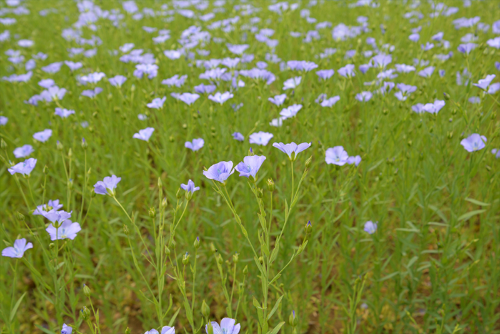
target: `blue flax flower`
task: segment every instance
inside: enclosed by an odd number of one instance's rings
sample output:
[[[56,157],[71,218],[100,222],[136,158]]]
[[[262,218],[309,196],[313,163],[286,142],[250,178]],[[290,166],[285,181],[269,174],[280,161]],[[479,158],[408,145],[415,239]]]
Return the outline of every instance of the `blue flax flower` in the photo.
[[[288,155],[290,160],[293,161],[295,160],[297,155],[311,146],[311,143],[306,143],[308,142],[302,143],[297,145],[297,144],[293,142],[288,144],[286,144],[279,142],[281,143],[273,143],[273,147],[277,148]]]
[[[233,165],[232,161],[225,162],[227,161],[222,161],[218,163],[211,166],[208,170],[202,172],[209,179],[211,179],[219,182],[224,183],[230,175],[234,173]]]
[[[238,164],[235,168],[240,174],[240,176],[244,176],[248,178],[250,176],[251,176],[255,179],[256,179],[256,175],[262,164],[266,159],[266,157],[264,156],[259,156],[255,155],[253,156],[246,156],[243,161]]]

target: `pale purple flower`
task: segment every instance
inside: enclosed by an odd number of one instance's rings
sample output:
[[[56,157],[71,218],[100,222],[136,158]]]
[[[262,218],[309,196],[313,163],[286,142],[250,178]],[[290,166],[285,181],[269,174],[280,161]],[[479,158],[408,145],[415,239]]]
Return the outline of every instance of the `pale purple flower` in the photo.
[[[191,142],[187,141],[186,143],[185,141],[185,147],[190,149],[193,151],[197,151],[203,147],[204,145],[204,140],[201,138],[196,138],[198,139],[193,139],[193,141]]]
[[[229,51],[235,54],[239,55],[243,54],[244,51],[249,48],[249,45],[244,44],[242,45],[237,45],[227,44]]]
[[[209,179],[211,179],[219,182],[224,183],[230,175],[234,173],[233,165],[232,161],[225,162],[227,161],[222,161],[218,163],[211,166],[207,171],[203,171],[203,174]]]
[[[415,34],[411,34],[409,37],[410,40],[414,42],[416,42],[420,39],[420,35],[417,33],[413,33]]]
[[[234,132],[232,135],[234,139],[240,141],[244,141],[244,136],[239,132]]]
[[[75,113],[75,111],[57,107],[56,109],[55,107],[55,115],[57,115],[61,117],[62,118],[66,118]]]
[[[177,87],[181,87],[185,82],[186,78],[187,80],[187,75],[184,75],[180,77],[177,74],[172,77],[168,79],[163,80],[162,83],[170,87],[173,86]]]
[[[282,119],[285,119],[293,117],[301,110],[302,106],[303,105],[297,104],[295,104],[293,105],[283,109],[280,113],[280,114],[282,117]]]
[[[286,144],[279,142],[281,143],[273,143],[273,147],[277,148],[288,155],[290,160],[294,161],[299,153],[305,150],[311,146],[311,143],[306,143],[308,142],[302,143],[297,145],[297,144],[293,142],[288,144]]]
[[[359,65],[359,67],[358,67],[361,73],[365,74],[372,66],[369,64],[361,64],[363,65]]]
[[[58,228],[54,227],[51,223],[46,229],[50,236],[52,241],[55,240],[69,239],[72,240],[76,238],[77,234],[81,229],[80,224],[76,222],[74,224],[71,220],[67,219],[62,222],[62,223]]]
[[[53,100],[62,100],[65,95],[66,91],[67,90],[63,88],[59,88],[58,86],[52,86],[45,90],[39,95],[48,102],[49,102]]]
[[[330,79],[334,74],[334,70],[332,69],[328,69],[326,70],[321,70],[316,72],[316,73],[318,76],[320,78],[324,80]]]
[[[50,138],[52,134],[52,130],[50,129],[46,129],[42,131],[35,133],[33,136],[34,139],[41,142],[45,142]]]
[[[361,102],[365,102],[369,101],[372,97],[373,94],[371,92],[367,91],[363,91],[363,92],[356,94],[356,99]]]
[[[412,105],[412,110],[417,113],[422,113],[426,110],[424,110],[424,105],[420,103],[417,104],[413,106]]]
[[[178,99],[189,105],[193,104],[199,97],[199,95],[197,94],[187,93],[183,93],[178,96]]]
[[[116,189],[117,185],[121,180],[121,178],[114,175],[110,176],[112,177],[105,177],[102,181],[98,181],[94,186],[94,192],[97,194],[114,196],[114,189]]]
[[[328,99],[325,99],[319,104],[323,107],[331,107],[337,103],[340,99],[340,97],[339,96],[335,96]]]
[[[0,126],[5,126],[7,124],[8,120],[8,118],[4,116],[0,116]]]
[[[40,86],[46,89],[47,89],[55,85],[55,83],[53,79],[44,79],[38,82],[39,87]]]
[[[73,328],[65,324],[63,324],[61,332],[61,334],[72,334],[72,332]]]
[[[500,49],[500,37],[495,37],[497,38],[489,39],[487,42],[487,44],[491,47],[495,48]]]
[[[391,55],[379,54],[372,58],[370,62],[374,66],[380,68],[384,68],[389,64],[392,62],[392,57]]]
[[[243,161],[238,164],[235,168],[235,170],[239,172],[241,177],[242,176],[247,177],[247,178],[251,176],[255,179],[256,179],[256,175],[261,166],[266,159],[266,157],[264,156],[259,156],[255,155],[253,156],[246,156]]]
[[[267,145],[269,141],[273,136],[273,134],[265,132],[260,131],[252,134],[249,137],[249,143],[251,144],[255,144],[265,146]]]
[[[435,68],[433,65],[422,70],[417,74],[422,77],[430,77],[433,73]]]
[[[33,248],[33,244],[31,242],[27,243],[25,238],[21,238],[23,239],[19,239],[15,240],[13,247],[8,247],[2,250],[2,256],[6,257],[15,258],[22,258],[26,250]]]
[[[99,87],[97,87],[92,90],[85,90],[80,94],[83,96],[84,96],[88,97],[93,98],[99,94],[103,91],[103,89]]]
[[[441,69],[441,70],[438,71],[438,72],[440,76],[440,77],[444,77],[446,73],[446,71]]]
[[[482,79],[478,80],[478,83],[473,83],[473,85],[483,90],[487,90],[488,87],[492,81],[496,76],[496,75],[492,74],[494,75],[487,75],[485,79]]]
[[[277,95],[273,97],[268,98],[269,101],[277,106],[279,106],[283,104],[287,96],[285,95],[287,94],[280,94],[282,95]]]
[[[124,1],[122,4],[124,10],[130,14],[132,14],[138,11],[139,10],[135,2],[135,1],[130,0],[128,1]]]
[[[213,101],[222,105],[225,102],[229,99],[233,97],[233,94],[229,92],[225,92],[221,94],[220,92],[216,92],[215,95],[209,95],[208,98]]]
[[[220,325],[216,322],[211,322],[214,334],[238,334],[240,330],[240,324],[235,325],[236,320],[229,318],[223,318],[221,321]],[[205,328],[207,333],[208,333],[208,326],[207,324]],[[282,3],[277,3],[280,4],[288,4],[285,2],[280,2]]]
[[[74,71],[82,67],[84,65],[80,62],[76,62],[67,61],[63,62],[69,67],[71,71]]]
[[[500,83],[495,83],[490,85],[488,90],[487,93],[489,94],[493,94],[500,90]]]
[[[344,77],[351,77],[355,76],[355,75],[354,71],[355,67],[353,64],[349,64],[343,67],[338,70],[338,74]]]
[[[475,133],[462,140],[460,143],[468,152],[472,152],[480,150],[484,148],[487,140],[488,139],[484,136]]]
[[[442,32],[440,32],[436,34],[431,37],[432,40],[440,42],[438,41],[441,41],[443,39],[444,33]]]
[[[147,104],[148,109],[149,108],[156,109],[160,109],[162,108],[165,101],[166,101],[166,97],[162,97],[164,98],[154,98],[152,102]]]
[[[35,151],[31,145],[23,145],[23,146],[16,148],[13,152],[15,157],[18,158],[23,158],[28,156]]]
[[[477,47],[477,44],[473,43],[468,43],[464,44],[460,44],[457,49],[459,52],[463,53],[468,54],[474,49]]]
[[[168,58],[172,60],[177,59],[179,59],[182,55],[183,54],[179,51],[175,50],[166,50],[165,52],[164,50],[164,55]]]
[[[349,165],[355,164],[355,166],[358,166],[362,159],[361,158],[358,154],[357,156],[352,156],[347,159],[347,164],[351,164]]]
[[[9,173],[11,173],[11,175],[13,175],[17,173],[25,175],[30,175],[30,174],[35,167],[36,165],[37,160],[33,158],[29,158],[23,162],[19,163],[12,167],[8,169]]]
[[[364,231],[368,233],[369,234],[374,234],[376,231],[378,227],[378,226],[377,222],[367,221],[364,226]]]
[[[479,104],[481,103],[481,99],[480,98],[476,96],[477,97],[471,97],[467,100],[471,103],[474,104]]]
[[[133,138],[139,139],[145,141],[149,141],[150,138],[155,129],[151,127],[150,127],[143,129],[133,135]]]
[[[402,64],[396,64],[395,66],[397,71],[403,73],[408,73],[414,71],[415,71],[415,67],[410,65]]]
[[[297,87],[301,82],[302,77],[300,75],[299,77],[295,77],[287,80],[284,82],[284,85],[283,90],[293,89]]]
[[[44,72],[52,74],[55,73],[59,72],[63,63],[61,62],[56,62],[54,63],[53,63],[41,68]]]
[[[91,83],[94,84],[98,82],[107,75],[104,74],[106,73],[98,72],[93,72],[95,73],[90,73],[87,75],[82,76],[80,79],[81,82],[85,84],[87,83]]]
[[[445,106],[445,101],[441,100],[435,100],[434,103],[428,103],[423,106],[423,110],[427,112],[433,114],[437,114],[441,108]]]
[[[108,79],[109,83],[113,86],[117,87],[121,87],[123,83],[127,80],[127,78],[121,75],[115,75],[117,76]]]
[[[63,207],[63,205],[58,203],[61,202],[57,199],[58,200],[49,200],[48,203],[49,204],[45,204],[37,206],[37,208],[33,213],[33,215],[39,215],[46,216],[46,214],[56,212]]]
[[[496,159],[500,158],[500,150],[498,149],[492,149],[491,153],[495,155],[495,158],[498,158]]]
[[[337,165],[342,166],[347,163],[347,161],[349,157],[347,153],[342,146],[336,146],[332,148],[328,148],[325,153],[326,154],[325,159],[326,163],[329,164],[333,164]]]
[[[201,188],[199,187],[195,187],[195,185],[193,181],[191,180],[189,180],[187,184],[181,184],[181,188],[188,192],[194,193],[194,192],[199,190]]]
[[[199,85],[194,87],[195,92],[201,94],[207,93],[211,93],[216,90],[217,87],[214,85],[207,85],[201,84]]]
[[[154,64],[138,64],[137,66],[136,64],[136,69],[133,74],[138,78],[140,79],[141,78],[145,75],[147,75],[149,79],[151,79],[157,76],[158,68],[158,66]]]

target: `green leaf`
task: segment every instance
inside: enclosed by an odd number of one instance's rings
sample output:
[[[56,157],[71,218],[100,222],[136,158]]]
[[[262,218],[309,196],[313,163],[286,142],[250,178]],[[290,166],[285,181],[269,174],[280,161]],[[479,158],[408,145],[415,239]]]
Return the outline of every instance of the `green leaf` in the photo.
[[[187,316],[188,320],[190,323],[191,325],[193,322],[193,316],[191,310],[191,308],[187,300],[184,300],[184,304],[186,313],[186,318]]]
[[[491,205],[489,203],[485,203],[474,199],[469,198],[465,198],[466,201],[470,202],[479,206],[487,206]]]
[[[458,221],[466,221],[472,217],[476,215],[480,214],[486,211],[486,210],[482,209],[484,210],[476,210],[469,212],[465,214],[464,214],[458,218]]]
[[[260,305],[259,303],[255,298],[254,296],[253,301],[253,305],[257,308],[262,310],[263,309]]]
[[[267,318],[267,320],[271,320],[270,319],[274,313],[275,313],[279,306],[283,297],[282,295],[276,302],[273,308],[270,312]]]
[[[278,324],[273,330],[268,332],[268,334],[277,334],[281,328],[285,323],[286,322],[282,322]]]
[[[37,324],[36,326],[43,332],[49,334],[56,334],[56,333],[39,325]]]
[[[381,282],[389,279],[399,274],[399,271],[392,273],[380,279],[379,282]]]
[[[168,325],[170,327],[172,327],[174,325],[176,318],[179,313],[181,309],[182,308],[178,308],[178,309],[174,315],[172,317]]]
[[[259,219],[261,224],[262,229],[265,230],[266,230],[266,221],[264,217],[260,214],[258,214]]]
[[[278,254],[279,250],[279,243],[276,243],[275,247],[272,252],[271,255],[270,259],[270,263],[273,263],[275,260]]]
[[[11,310],[10,315],[10,322],[12,322],[22,301],[25,296],[27,293],[26,291],[18,300],[15,305]]]

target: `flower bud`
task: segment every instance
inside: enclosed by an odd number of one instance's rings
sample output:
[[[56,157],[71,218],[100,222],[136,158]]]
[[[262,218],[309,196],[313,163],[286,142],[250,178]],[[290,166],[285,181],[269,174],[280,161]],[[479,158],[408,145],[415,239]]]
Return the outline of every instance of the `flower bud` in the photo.
[[[156,212],[154,207],[151,207],[149,210],[149,214],[150,218],[154,219],[156,216]]]
[[[86,307],[84,306],[81,310],[81,317],[82,317],[84,321],[88,320],[90,316],[90,310]]]
[[[289,318],[289,323],[292,327],[296,327],[297,323],[296,317],[295,315],[295,311],[293,310],[290,315]]]
[[[82,143],[81,145],[84,150],[86,150],[88,146],[87,142],[86,142],[85,138],[82,138]]]
[[[312,156],[308,158],[305,163],[305,167],[307,168],[310,164],[312,160]]]
[[[221,255],[219,253],[218,256],[216,258],[218,263],[221,264],[223,263],[223,259]]]
[[[306,234],[308,234],[309,235],[312,231],[312,225],[310,219],[307,224],[305,226],[305,230]]]
[[[15,217],[16,215],[16,218],[20,221],[24,221],[25,218],[24,215],[19,212],[16,212]]]
[[[63,145],[58,141],[57,140],[56,146],[57,150],[62,150],[63,149]]]
[[[131,334],[131,330],[127,327],[124,333],[127,334]]]
[[[185,265],[189,264],[190,256],[188,252],[187,251],[182,260],[183,265],[184,264]]]
[[[275,184],[273,180],[272,179],[268,179],[267,182],[268,187],[269,191],[272,191],[270,192],[274,191],[275,187]]]
[[[50,243],[49,245],[49,249],[54,249],[55,245],[54,243]]]
[[[212,242],[211,244],[210,242],[210,250],[215,253],[216,251],[217,253],[217,250]]]
[[[44,174],[48,174],[48,168],[49,170],[48,166],[44,166],[43,171]]]
[[[162,182],[160,176],[158,179],[158,188],[160,188],[161,190],[162,186]]]
[[[125,235],[129,235],[129,231],[127,226],[124,224],[123,227],[123,231]]]
[[[243,270],[243,274],[246,275],[247,275],[248,271],[248,267],[246,265]]]
[[[89,287],[88,286],[84,284],[83,291],[84,295],[88,297],[91,295],[91,291]]]
[[[166,246],[165,247],[165,253],[167,257],[171,254],[171,253],[170,249]]]
[[[179,188],[176,194],[176,198],[179,200],[182,196],[181,191],[181,189]]]
[[[210,315],[210,309],[208,305],[206,304],[205,300],[203,300],[201,308],[201,312],[204,317],[208,319]]]
[[[166,208],[168,204],[167,198],[165,198],[163,199],[161,204],[163,208]]]
[[[200,239],[201,238],[197,237],[194,242],[194,246],[196,250],[197,249],[200,247]]]
[[[72,151],[71,147],[68,151],[68,157],[71,158],[72,156]]]
[[[445,92],[442,94],[444,95],[444,99],[446,100],[450,100],[450,95]]]
[[[239,254],[237,253],[236,252],[233,256],[233,261],[234,263],[238,263],[239,261]]]

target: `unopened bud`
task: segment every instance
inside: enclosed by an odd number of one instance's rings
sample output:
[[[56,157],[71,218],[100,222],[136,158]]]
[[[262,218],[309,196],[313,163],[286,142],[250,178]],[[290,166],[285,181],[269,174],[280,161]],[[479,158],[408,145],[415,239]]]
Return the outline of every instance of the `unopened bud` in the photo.
[[[220,255],[216,256],[217,261],[220,265],[221,264],[223,263],[223,259],[221,255],[219,254]]]
[[[131,330],[127,327],[124,333],[127,334],[131,334]]]
[[[312,225],[310,219],[307,224],[305,226],[305,230],[306,234],[310,234],[312,230]]]
[[[188,252],[187,251],[182,260],[183,265],[184,264],[185,265],[189,264],[190,256]]]
[[[88,286],[84,284],[83,291],[84,295],[88,297],[91,295],[91,291],[89,287]]]
[[[239,254],[237,253],[236,252],[233,256],[233,261],[234,263],[238,263],[239,261]]]
[[[15,215],[18,220],[23,221],[24,221],[25,218],[24,215],[19,212],[15,212],[17,213]]]
[[[162,207],[165,208],[167,207],[168,203],[167,198],[164,198],[162,201]]]
[[[84,306],[82,310],[81,311],[81,317],[82,317],[84,321],[88,320],[90,316],[90,310],[86,307]]]
[[[312,156],[306,160],[305,165],[306,168],[309,166],[312,160]]]
[[[206,304],[205,300],[203,300],[201,308],[201,312],[203,316],[207,319],[209,318],[210,314],[210,309],[208,305]]]
[[[123,227],[123,231],[125,235],[129,235],[129,231],[127,226],[124,224]]]
[[[289,324],[293,327],[295,327],[297,325],[296,314],[295,316],[295,311],[292,311],[289,317]]]
[[[161,190],[162,186],[162,182],[160,176],[158,179],[158,186]]]
[[[445,92],[443,94],[445,100],[450,100],[450,95]]]
[[[43,171],[44,174],[48,174],[48,168],[49,170],[48,166],[44,166]]]
[[[272,179],[268,179],[267,182],[268,187],[269,191],[272,191],[270,192],[274,191],[275,187],[275,184],[273,180]]]
[[[72,156],[72,151],[71,147],[68,151],[68,157],[71,158]]]
[[[194,246],[196,250],[197,249],[200,247],[200,239],[201,238],[197,237],[194,242]]]
[[[179,199],[182,197],[181,190],[180,188],[179,188],[176,194],[176,198]]]
[[[248,271],[248,267],[246,265],[243,270],[243,274],[246,275],[247,275]]]
[[[82,143],[81,145],[84,150],[86,150],[88,146],[87,142],[86,142],[85,138],[82,138]]]
[[[63,145],[58,141],[57,140],[56,147],[58,150],[62,150],[63,149]]]
[[[217,250],[212,242],[211,244],[210,242],[210,250],[215,253],[216,251],[217,253]]]
[[[49,245],[49,249],[53,249],[55,246],[55,244],[54,243],[50,243]]]
[[[154,219],[156,216],[156,212],[154,207],[151,207],[149,211],[149,214],[150,218]]]

